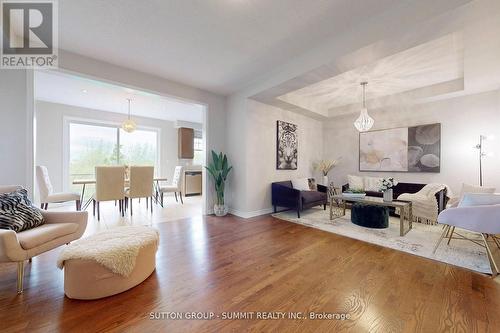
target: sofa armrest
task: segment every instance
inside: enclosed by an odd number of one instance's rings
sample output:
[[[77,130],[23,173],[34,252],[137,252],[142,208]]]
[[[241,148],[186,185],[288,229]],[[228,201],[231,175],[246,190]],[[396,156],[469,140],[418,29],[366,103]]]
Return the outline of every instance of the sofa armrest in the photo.
[[[76,232],[77,236],[76,239],[81,237],[85,231],[87,225],[88,217],[88,212],[84,211],[60,212],[50,211],[46,211],[42,210],[42,214],[44,218],[44,222],[47,224],[64,223],[75,223],[79,225],[79,226]]]
[[[27,259],[26,255],[26,251],[22,249],[17,238],[16,232],[12,230],[3,230],[3,228],[0,232],[0,262],[8,262],[25,260]]]
[[[88,212],[84,211],[60,212],[53,211],[49,211],[41,210],[42,214],[44,218],[44,223],[48,224],[59,223],[71,223],[84,224],[86,225],[88,217]]]
[[[328,193],[328,187],[320,184],[317,184],[317,191],[320,192],[324,193]]]
[[[285,186],[279,184],[273,183],[272,186],[272,204],[275,206],[280,206],[284,207],[295,208],[300,207],[300,202],[301,195],[300,190],[295,189]]]
[[[445,188],[436,193],[436,195],[435,195],[438,205],[438,213],[439,213],[445,209],[447,209],[446,208],[448,201],[447,192],[446,188]]]

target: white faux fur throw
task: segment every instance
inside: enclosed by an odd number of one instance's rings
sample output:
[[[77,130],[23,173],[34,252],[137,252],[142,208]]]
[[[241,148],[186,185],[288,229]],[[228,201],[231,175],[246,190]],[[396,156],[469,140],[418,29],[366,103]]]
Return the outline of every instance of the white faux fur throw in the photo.
[[[76,259],[84,259],[93,260],[97,262],[115,273],[126,277],[130,275],[135,266],[137,256],[141,248],[154,243],[158,244],[159,240],[159,235],[157,230],[153,228],[144,226],[124,226],[107,230],[73,242],[64,248],[60,254],[56,265],[62,270],[65,260]]]
[[[433,183],[425,185],[419,192],[413,194],[407,193],[401,194],[397,199],[399,200],[412,201],[412,208],[413,222],[417,222],[427,224],[436,224],[439,210],[438,204],[435,197],[436,193],[446,188],[447,190],[447,197],[451,197],[451,191],[447,185],[444,184]],[[399,209],[395,212],[399,214]]]

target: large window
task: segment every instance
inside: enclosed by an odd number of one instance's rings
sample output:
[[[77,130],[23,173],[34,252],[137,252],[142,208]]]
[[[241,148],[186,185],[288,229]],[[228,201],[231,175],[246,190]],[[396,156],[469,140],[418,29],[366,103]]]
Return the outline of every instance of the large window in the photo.
[[[154,130],[137,130],[131,133],[125,132],[118,127],[105,125],[74,122],[70,122],[69,127],[69,180],[71,184],[74,179],[80,179],[93,178],[94,174],[95,166],[104,165],[151,165],[155,166],[155,172],[159,167],[158,160],[158,132]]]
[[[203,141],[202,136],[202,132],[200,131],[195,131],[194,136],[194,157],[192,163],[194,165],[204,165],[205,163],[205,154]]]
[[[119,130],[120,140],[120,154],[119,159],[121,164],[130,165],[156,165],[157,145],[157,131],[137,130],[129,134],[121,129]]]

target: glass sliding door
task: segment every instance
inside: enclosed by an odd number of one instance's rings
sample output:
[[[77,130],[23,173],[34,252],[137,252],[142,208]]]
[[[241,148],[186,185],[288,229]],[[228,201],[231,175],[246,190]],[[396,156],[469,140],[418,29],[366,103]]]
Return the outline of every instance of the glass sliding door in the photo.
[[[157,156],[158,149],[157,145],[158,135],[156,131],[146,130],[137,130],[129,134],[121,129],[119,130],[120,150],[120,163],[127,165],[150,165],[155,166],[155,172],[158,164]]]
[[[159,132],[154,130],[137,130],[131,133],[127,133],[117,126],[78,122],[69,122],[69,160],[68,169],[70,189],[77,192],[81,191],[81,187],[72,185],[73,181],[79,179],[93,179],[95,176],[95,166],[116,165],[150,165],[155,167],[155,175],[159,169],[159,144],[158,142]]]
[[[94,167],[100,165],[115,165],[119,163],[117,139],[117,128],[106,126],[93,125],[78,123],[70,123],[69,134],[69,169],[70,183],[76,179],[86,179],[94,177]]]
[[[193,166],[194,165],[205,165],[205,154],[203,140],[201,131],[196,130],[195,129],[193,145],[194,143],[194,157],[192,161]]]

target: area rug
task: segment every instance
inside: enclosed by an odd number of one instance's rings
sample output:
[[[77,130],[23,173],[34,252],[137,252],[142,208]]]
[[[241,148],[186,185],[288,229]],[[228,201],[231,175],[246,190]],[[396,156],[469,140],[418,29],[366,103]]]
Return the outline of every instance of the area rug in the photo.
[[[399,234],[399,218],[390,217],[388,229],[372,229],[354,225],[350,220],[350,211],[346,210],[346,216],[329,221],[329,210],[324,210],[320,208],[312,208],[301,213],[301,219],[297,218],[296,211],[289,211],[273,214],[276,218],[322,230],[355,239],[405,252],[465,268],[482,273],[491,274],[488,258],[485,249],[469,241],[452,239],[449,246],[447,240],[443,240],[435,254],[431,253],[443,230],[442,226],[413,223],[413,228],[403,238]],[[479,239],[477,234],[469,233],[460,229],[461,234],[471,238]]]

